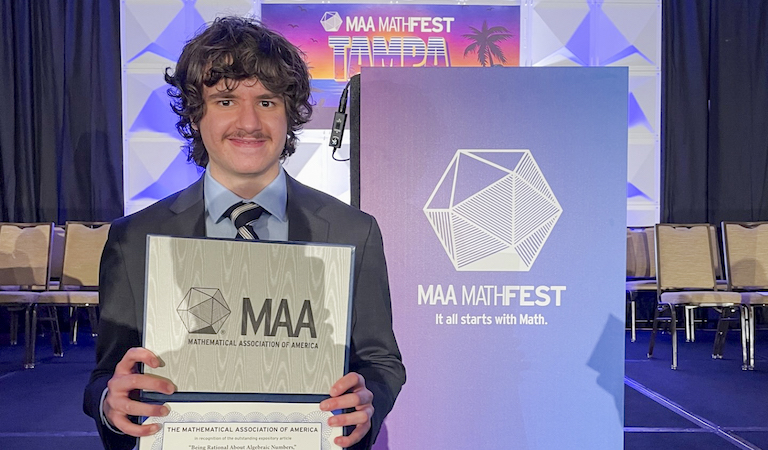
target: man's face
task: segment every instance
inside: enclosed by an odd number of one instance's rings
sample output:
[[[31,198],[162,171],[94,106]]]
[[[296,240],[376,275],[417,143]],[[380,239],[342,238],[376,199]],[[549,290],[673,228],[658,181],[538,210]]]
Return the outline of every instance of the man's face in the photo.
[[[223,80],[213,87],[204,86],[203,93],[205,112],[201,120],[196,124],[209,156],[209,169],[212,176],[223,185],[242,197],[249,198],[258,193],[276,177],[279,172],[279,161],[286,142],[287,129],[287,119],[283,97],[268,91],[257,79],[241,80],[234,90],[226,90]]]

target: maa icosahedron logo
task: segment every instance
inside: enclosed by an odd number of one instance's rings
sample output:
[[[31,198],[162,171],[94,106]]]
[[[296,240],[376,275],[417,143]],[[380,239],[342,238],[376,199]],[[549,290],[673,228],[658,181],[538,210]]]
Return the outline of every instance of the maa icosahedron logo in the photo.
[[[192,287],[177,308],[177,312],[189,333],[200,334],[217,334],[230,314],[231,312],[222,295],[219,289],[213,288],[206,288]]]
[[[338,12],[333,11],[329,11],[324,13],[320,21],[323,27],[326,32],[334,32],[339,31],[343,22],[341,17]]]
[[[562,212],[562,208],[553,193],[529,150],[458,150],[424,207],[424,212],[457,271],[526,271],[530,269]]]

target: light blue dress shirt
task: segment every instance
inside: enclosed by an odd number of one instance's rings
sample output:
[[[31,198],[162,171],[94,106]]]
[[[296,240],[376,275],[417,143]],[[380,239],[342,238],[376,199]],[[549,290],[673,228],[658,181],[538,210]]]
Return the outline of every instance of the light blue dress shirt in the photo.
[[[273,181],[254,197],[250,199],[244,199],[230,191],[211,176],[209,170],[205,171],[204,190],[206,233],[206,237],[227,238],[234,238],[238,233],[231,220],[223,215],[232,205],[241,201],[248,202],[253,202],[263,207],[270,214],[264,214],[251,224],[261,240],[284,241],[288,240],[288,219],[286,213],[287,192],[285,171],[280,167],[279,175]]]

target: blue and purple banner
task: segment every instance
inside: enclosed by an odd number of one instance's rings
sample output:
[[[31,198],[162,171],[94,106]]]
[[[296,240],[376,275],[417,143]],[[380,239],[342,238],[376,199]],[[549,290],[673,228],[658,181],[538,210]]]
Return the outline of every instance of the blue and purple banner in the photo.
[[[361,207],[377,217],[383,233],[391,283],[395,330],[409,377],[376,446],[377,450],[411,448],[617,449],[623,446],[624,307],[628,69],[622,68],[437,68],[432,70],[363,68],[361,82]]]

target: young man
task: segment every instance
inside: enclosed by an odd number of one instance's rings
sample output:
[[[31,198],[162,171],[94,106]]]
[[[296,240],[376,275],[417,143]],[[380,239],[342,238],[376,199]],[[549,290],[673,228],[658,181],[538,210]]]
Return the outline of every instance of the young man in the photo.
[[[348,409],[352,411],[329,418],[329,426],[352,426],[349,436],[337,438],[336,445],[358,449],[370,448],[406,377],[392,329],[390,296],[380,231],[374,218],[292,179],[283,170],[280,161],[295,151],[296,133],[311,115],[309,72],[299,50],[282,37],[249,20],[235,17],[218,19],[185,46],[173,75],[165,74],[175,100],[173,108],[180,118],[176,126],[186,139],[190,159],[207,170],[193,185],[139,212],[113,222],[102,258],[100,277],[101,318],[97,346],[97,364],[85,392],[84,411],[95,419],[106,449],[133,448],[136,436],[146,436],[158,431],[158,425],[138,425],[135,416],[162,416],[168,413],[165,407],[138,402],[134,393],[141,389],[171,394],[174,390],[173,383],[136,372],[137,362],[156,368],[160,361],[149,350],[141,348],[146,234],[185,236],[235,237],[239,232],[229,215],[234,204],[254,202],[265,210],[248,228],[262,239],[336,243],[356,246],[350,365],[350,372],[328,389],[331,397],[320,404],[322,410]]]

